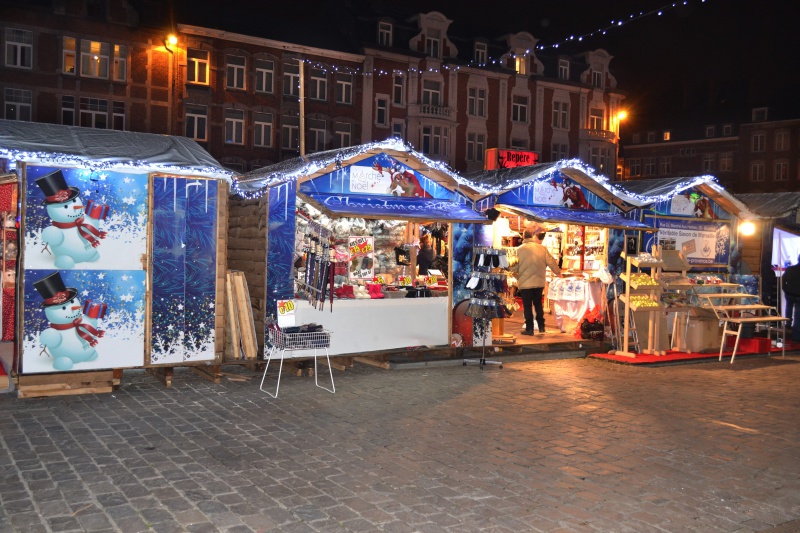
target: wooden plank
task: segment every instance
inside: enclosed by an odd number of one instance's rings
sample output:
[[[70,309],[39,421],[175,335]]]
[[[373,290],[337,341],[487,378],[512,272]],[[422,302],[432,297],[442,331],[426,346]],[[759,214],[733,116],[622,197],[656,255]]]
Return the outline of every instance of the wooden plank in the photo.
[[[18,376],[16,386],[18,398],[42,397],[85,394],[108,393],[113,392],[119,385],[121,381],[121,370],[107,370],[109,371],[83,372],[37,375],[26,375]]]
[[[174,370],[174,367],[149,367],[146,371],[159,381],[166,387],[171,387]]]
[[[239,328],[245,359],[254,360],[258,357],[258,347],[250,297],[246,280],[243,272],[237,271],[232,273],[232,277],[235,299],[235,303],[239,319]]]
[[[196,365],[190,367],[193,372],[206,379],[213,383],[217,384],[221,383],[222,378],[221,365]]]
[[[226,295],[227,319],[228,330],[230,338],[231,352],[229,358],[235,360],[242,360],[241,340],[238,315],[235,302],[234,287],[232,276],[233,272],[228,272],[226,278]]]
[[[358,357],[354,357],[354,360],[358,362],[384,369],[390,369],[390,362],[381,362],[371,358],[367,357],[360,357],[356,356]]]

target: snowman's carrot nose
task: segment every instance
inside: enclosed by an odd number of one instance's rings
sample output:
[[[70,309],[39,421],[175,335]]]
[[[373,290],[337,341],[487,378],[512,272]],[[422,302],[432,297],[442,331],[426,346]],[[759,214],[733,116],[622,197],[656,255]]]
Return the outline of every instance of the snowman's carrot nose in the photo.
[[[74,310],[81,309],[81,306],[71,306],[71,310]]]
[[[73,209],[78,210],[83,208],[85,206],[81,205],[75,205],[74,207],[73,205]]]

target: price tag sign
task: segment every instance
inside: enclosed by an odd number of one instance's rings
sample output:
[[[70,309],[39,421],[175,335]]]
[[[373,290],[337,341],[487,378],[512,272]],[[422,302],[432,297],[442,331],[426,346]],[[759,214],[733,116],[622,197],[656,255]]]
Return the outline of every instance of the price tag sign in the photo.
[[[426,281],[426,284],[431,285],[436,285],[438,284],[438,280],[436,276],[429,276]]]
[[[377,276],[373,278],[373,281],[378,284],[382,284],[382,285],[386,283],[384,277],[382,276]]]
[[[409,276],[404,276],[400,278],[400,285],[405,286],[411,286],[412,284],[412,278]]]
[[[278,326],[282,328],[295,326],[296,318],[295,314],[296,304],[292,298],[288,300],[277,300],[277,312]]]

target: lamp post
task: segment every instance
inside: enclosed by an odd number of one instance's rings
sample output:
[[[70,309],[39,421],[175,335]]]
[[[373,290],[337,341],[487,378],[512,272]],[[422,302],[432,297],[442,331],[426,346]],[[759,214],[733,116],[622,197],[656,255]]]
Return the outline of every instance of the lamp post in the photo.
[[[171,33],[164,40],[164,46],[171,56],[170,66],[171,72],[169,112],[168,119],[169,131],[174,134],[175,130],[174,117],[176,112],[175,107],[175,94],[177,82],[177,58],[175,53],[178,42],[178,39],[176,35]]]
[[[615,145],[616,147],[615,168],[619,168],[619,157],[621,137],[620,138],[621,123],[627,118],[628,114],[626,110],[620,110],[616,115],[616,133],[616,141]],[[620,180],[624,179],[624,169],[619,169],[619,172],[618,172]]]

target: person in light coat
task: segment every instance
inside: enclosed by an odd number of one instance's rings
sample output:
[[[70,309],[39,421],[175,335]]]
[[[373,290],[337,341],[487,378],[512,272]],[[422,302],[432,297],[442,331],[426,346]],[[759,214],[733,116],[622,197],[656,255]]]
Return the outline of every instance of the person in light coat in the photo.
[[[542,244],[545,234],[544,230],[535,228],[529,228],[524,231],[523,242],[517,249],[518,263],[516,268],[519,291],[522,303],[525,320],[523,335],[533,335],[534,312],[540,334],[545,333],[545,322],[542,297],[546,281],[546,268],[550,268],[556,276],[561,276],[561,271],[556,260]]]

